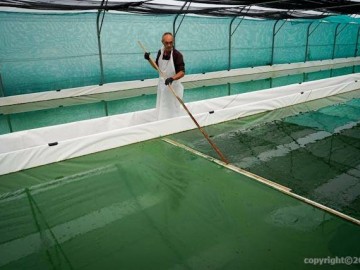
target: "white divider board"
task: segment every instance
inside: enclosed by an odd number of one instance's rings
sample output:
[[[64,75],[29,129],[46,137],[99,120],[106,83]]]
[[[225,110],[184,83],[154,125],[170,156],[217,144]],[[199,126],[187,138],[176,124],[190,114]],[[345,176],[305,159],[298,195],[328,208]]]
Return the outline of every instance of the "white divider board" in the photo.
[[[243,76],[248,81],[250,77],[253,80],[271,76],[275,78],[277,73],[282,74],[287,71],[291,75],[296,69],[296,73],[317,71],[356,65],[360,65],[360,57],[351,57],[349,58],[341,58],[330,60],[323,60],[283,64],[277,64],[270,66],[259,66],[248,68],[244,68],[204,73],[206,74],[190,74],[181,79],[183,83],[193,87],[198,87],[199,82],[206,80]],[[50,91],[35,93],[4,97],[0,97],[0,107],[35,102],[84,96],[114,92],[122,92],[125,97],[135,96],[147,93],[154,93],[154,87],[157,87],[158,78],[152,79],[111,83],[105,84],[101,86],[97,85],[65,89],[58,91]],[[151,68],[149,64],[149,69]]]
[[[180,117],[157,121],[155,109],[146,110],[65,124],[5,134],[0,136],[0,175],[85,155],[151,139],[196,128],[193,122],[184,110]],[[272,110],[316,99],[360,89],[360,73],[342,76],[299,84],[285,86],[253,92],[187,103],[187,106],[201,126],[211,125],[266,111]],[[49,143],[58,143],[49,147]]]

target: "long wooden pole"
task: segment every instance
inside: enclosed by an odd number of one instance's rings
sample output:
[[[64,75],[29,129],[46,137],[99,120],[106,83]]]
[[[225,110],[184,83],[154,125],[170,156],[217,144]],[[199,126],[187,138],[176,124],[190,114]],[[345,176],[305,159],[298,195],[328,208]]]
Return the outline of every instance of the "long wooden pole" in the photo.
[[[170,83],[168,87],[176,98],[180,103],[185,110],[193,121],[197,127],[219,156],[224,163],[229,164],[229,162],[225,157],[220,150],[215,144],[209,137],[205,130],[201,127],[189,110],[183,101],[175,92]],[[150,56],[149,58],[150,61],[157,70],[161,76],[165,78],[165,76],[161,70],[159,68],[155,62]],[[144,47],[140,41],[138,41],[140,47],[145,51],[143,52],[147,52],[146,48]]]
[[[360,225],[360,220],[354,218],[350,216],[344,214],[338,211],[316,202],[292,192],[290,188],[284,186],[267,179],[244,170],[231,164],[224,165],[218,160],[205,154],[195,150],[189,147],[179,143],[167,138],[163,138],[164,141],[173,145],[184,149],[196,155],[200,156],[209,160],[215,163],[223,166],[229,169],[247,176],[253,179],[271,187],[278,190],[283,193],[293,197],[308,204],[312,205],[329,213],[337,216],[352,222],[357,225]]]

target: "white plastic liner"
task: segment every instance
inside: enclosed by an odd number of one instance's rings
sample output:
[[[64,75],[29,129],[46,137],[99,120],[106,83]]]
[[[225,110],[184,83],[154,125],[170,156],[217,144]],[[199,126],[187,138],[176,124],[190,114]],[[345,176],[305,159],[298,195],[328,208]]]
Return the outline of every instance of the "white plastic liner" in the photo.
[[[249,68],[244,68],[213,72],[202,74],[196,74],[186,75],[181,81],[184,83],[185,89],[189,89],[206,85],[223,84],[224,82],[220,80],[233,77],[236,82],[254,80],[271,77],[275,77],[301,73],[306,72],[310,72],[360,65],[360,57],[352,57],[350,58],[340,58],[332,60],[323,60],[284,64],[278,64],[270,66],[260,66]],[[67,89],[56,91],[50,91],[5,97],[0,98],[0,107],[35,102],[69,98],[72,97],[80,97],[115,92],[120,92],[123,94],[119,98],[138,96],[142,94],[152,94],[156,93],[156,89],[158,78],[142,80],[110,83],[101,86],[97,85]],[[213,82],[215,78],[217,82]]]
[[[196,128],[194,123],[184,110],[181,116],[174,118],[157,121],[155,109],[147,110],[59,125],[11,133],[0,136],[0,175],[85,155],[150,139]],[[342,76],[299,84],[285,86],[253,92],[217,98],[188,103],[187,106],[202,127],[254,114],[329,96],[360,89],[360,73]]]

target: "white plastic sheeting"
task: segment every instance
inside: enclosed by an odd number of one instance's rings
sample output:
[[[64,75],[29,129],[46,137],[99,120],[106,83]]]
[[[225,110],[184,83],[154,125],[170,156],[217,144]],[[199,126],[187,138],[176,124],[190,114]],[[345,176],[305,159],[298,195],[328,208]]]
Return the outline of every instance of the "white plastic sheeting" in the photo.
[[[100,118],[12,133],[0,136],[0,174],[5,174],[28,168],[34,167],[93,153],[183,131],[197,128],[184,110],[179,117],[157,121],[155,109],[147,110]],[[288,106],[333,95],[360,89],[360,73],[342,76],[299,84],[291,85],[242,94],[223,97],[188,103],[187,106],[201,126],[205,126],[222,122],[258,113]]]
[[[275,77],[306,72],[313,72],[323,70],[339,68],[360,65],[360,57],[354,57],[350,58],[340,58],[332,60],[324,60],[274,65],[270,66],[259,66],[251,68],[244,68],[206,73],[204,74],[195,74],[187,75],[181,80],[184,85],[185,89],[193,88],[206,85],[222,84],[224,83],[221,79],[233,78],[235,82],[254,80],[271,77]],[[143,94],[151,94],[156,93],[156,88],[158,79],[147,79],[143,81],[132,81],[112,83],[105,84],[101,86],[97,85],[66,89],[58,91],[50,91],[13,96],[4,97],[0,98],[0,107],[35,102],[68,98],[73,97],[81,97],[114,92],[121,92],[120,98],[136,96]]]

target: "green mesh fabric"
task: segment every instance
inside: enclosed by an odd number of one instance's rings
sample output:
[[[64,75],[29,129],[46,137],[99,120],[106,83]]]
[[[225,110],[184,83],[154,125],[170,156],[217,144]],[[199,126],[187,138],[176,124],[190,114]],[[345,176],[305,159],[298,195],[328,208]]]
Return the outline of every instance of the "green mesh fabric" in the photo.
[[[0,115],[0,135],[3,134],[10,133],[11,131],[11,130],[9,126],[9,122],[7,118],[10,116],[7,115]]]
[[[270,81],[271,79],[269,78],[267,79],[265,79],[250,81],[243,82],[231,84],[231,94],[238,94],[255,91],[265,89],[267,89],[271,87]]]
[[[84,120],[96,118],[101,117],[106,115],[106,110],[102,101],[97,103],[88,104],[82,105],[78,105],[66,107],[61,107],[50,109],[28,112],[13,114],[10,117],[12,126],[14,131],[19,131],[29,129],[60,124]]]
[[[283,77],[274,78],[272,83],[272,87],[278,87],[287,85],[292,84],[300,83],[304,81],[303,74],[295,74],[297,75],[281,76]]]
[[[336,24],[322,23],[315,22],[310,26],[309,31],[309,47],[308,51],[307,60],[311,61],[312,60],[316,60],[331,59],[334,45],[334,39]]]
[[[223,85],[211,86],[207,86],[196,88],[190,89],[184,92],[184,101],[187,102],[196,101],[206,99],[219,97],[223,96],[227,96],[229,93],[230,85],[224,84]]]
[[[280,64],[284,63],[301,62],[305,60],[306,31],[307,29],[308,23],[297,23],[278,21],[275,28],[274,27],[275,32],[274,53],[273,59],[273,63]]]
[[[241,20],[240,19],[235,20],[233,24],[232,31],[235,31],[232,36],[231,59],[231,68],[235,68],[256,66],[269,65],[271,61],[272,39],[273,34],[272,29],[275,22],[266,20]],[[226,44],[224,39],[224,46]]]
[[[137,97],[124,99],[109,101],[107,102],[108,112],[109,115],[131,112],[148,109],[155,108],[156,102],[156,95],[143,95]]]
[[[236,18],[231,25],[232,18],[225,18],[198,16],[180,16],[176,22],[176,47],[183,53],[186,65],[186,73],[191,74],[222,70],[282,63],[287,63],[355,56],[355,47],[357,43],[357,26],[336,21],[322,22],[307,20],[291,21],[253,20]],[[96,24],[96,12],[81,13],[28,13],[0,12],[0,69],[2,81],[2,95],[7,96],[90,85],[101,84],[100,60]],[[174,15],[145,15],[121,13],[106,13],[102,26],[100,40],[103,61],[104,83],[133,80],[139,80],[156,77],[156,73],[143,58],[143,52],[136,41],[141,41],[154,58],[161,45],[161,36],[164,31],[173,31]]]
[[[95,13],[81,14],[54,14],[50,15],[26,13],[10,13],[0,12],[0,19],[0,60],[4,92],[6,96],[67,88],[95,84],[99,81],[99,59],[97,46],[96,31],[94,24],[96,17]]]

